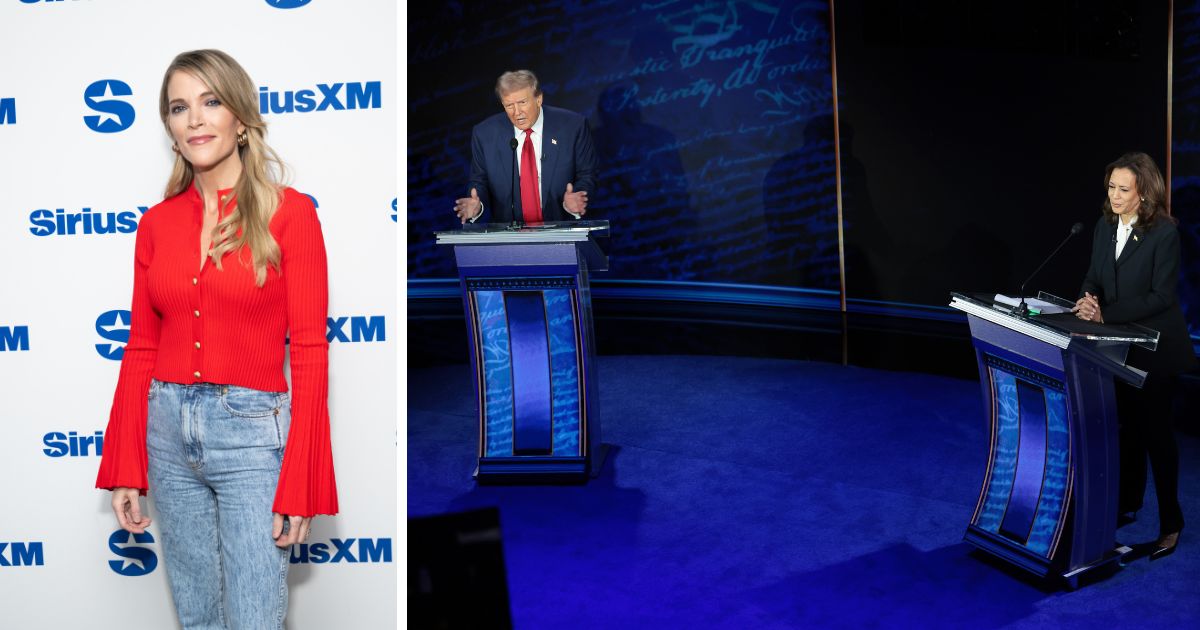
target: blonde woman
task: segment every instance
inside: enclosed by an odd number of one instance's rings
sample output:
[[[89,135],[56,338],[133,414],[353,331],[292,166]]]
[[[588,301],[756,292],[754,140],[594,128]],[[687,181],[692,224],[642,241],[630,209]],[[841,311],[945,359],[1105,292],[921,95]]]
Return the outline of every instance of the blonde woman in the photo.
[[[152,523],[139,504],[139,495],[149,491],[154,499],[170,586],[180,622],[184,628],[281,628],[287,609],[288,546],[306,539],[312,516],[338,512],[327,408],[327,273],[322,231],[310,198],[280,184],[282,164],[267,144],[254,83],[235,60],[219,50],[199,50],[179,54],[169,66],[162,82],[159,110],[176,154],[164,201],[144,213],[136,236],[132,319],[108,426],[96,487],[112,490],[112,506],[122,529],[141,534]],[[290,397],[283,369],[285,348],[289,354],[292,378]]]

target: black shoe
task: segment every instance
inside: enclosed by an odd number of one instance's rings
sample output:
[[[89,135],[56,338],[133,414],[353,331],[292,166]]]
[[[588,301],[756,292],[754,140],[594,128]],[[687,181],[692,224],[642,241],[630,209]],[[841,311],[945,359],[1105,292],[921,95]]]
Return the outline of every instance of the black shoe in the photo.
[[[1136,522],[1137,520],[1137,510],[1133,511],[1118,513],[1117,524],[1117,528],[1119,529]]]
[[[1181,532],[1177,532],[1172,533],[1161,536],[1155,544],[1155,548],[1150,557],[1151,561],[1163,558],[1173,553],[1178,548],[1178,540]]]

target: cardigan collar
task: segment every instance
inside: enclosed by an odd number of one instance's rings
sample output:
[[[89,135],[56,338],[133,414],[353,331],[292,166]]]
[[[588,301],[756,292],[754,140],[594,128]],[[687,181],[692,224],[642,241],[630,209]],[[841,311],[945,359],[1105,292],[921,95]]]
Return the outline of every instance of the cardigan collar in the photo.
[[[204,200],[194,182],[188,188],[184,195],[192,208],[193,212],[193,219],[197,224],[201,224],[203,219]],[[228,195],[232,196],[234,188],[218,189],[218,198],[222,198]],[[222,219],[230,213],[226,211],[219,213]],[[225,206],[230,208],[232,206]]]

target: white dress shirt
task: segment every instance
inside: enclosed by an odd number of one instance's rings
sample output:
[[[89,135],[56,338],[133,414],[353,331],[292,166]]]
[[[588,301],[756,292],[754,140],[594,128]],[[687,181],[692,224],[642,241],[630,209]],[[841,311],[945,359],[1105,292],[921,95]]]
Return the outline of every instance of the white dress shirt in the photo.
[[[1119,258],[1126,244],[1129,239],[1134,226],[1137,220],[1137,216],[1135,214],[1127,225],[1119,221],[1117,227],[1115,257]]]

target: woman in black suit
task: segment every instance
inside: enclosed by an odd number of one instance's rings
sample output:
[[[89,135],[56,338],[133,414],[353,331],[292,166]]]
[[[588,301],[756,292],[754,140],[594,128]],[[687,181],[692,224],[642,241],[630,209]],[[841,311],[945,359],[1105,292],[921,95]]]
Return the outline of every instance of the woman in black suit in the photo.
[[[1090,265],[1074,312],[1082,319],[1105,323],[1136,323],[1160,332],[1157,352],[1132,346],[1126,364],[1149,372],[1142,390],[1118,383],[1116,395],[1120,425],[1121,475],[1119,509],[1124,516],[1141,508],[1146,484],[1146,458],[1148,453],[1159,505],[1160,535],[1150,559],[1162,558],[1175,550],[1184,521],[1178,498],[1179,456],[1170,422],[1172,403],[1179,373],[1194,369],[1196,361],[1177,293],[1180,258],[1180,237],[1167,205],[1164,180],[1154,161],[1145,153],[1128,153],[1107,166],[1105,177],[1107,195],[1101,219],[1096,223]]]

